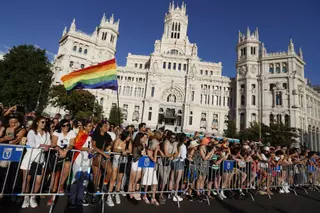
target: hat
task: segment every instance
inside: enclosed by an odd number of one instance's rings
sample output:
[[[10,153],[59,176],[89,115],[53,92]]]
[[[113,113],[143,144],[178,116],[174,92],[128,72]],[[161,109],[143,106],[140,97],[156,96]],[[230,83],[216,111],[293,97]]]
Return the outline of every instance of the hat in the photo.
[[[198,146],[200,145],[196,142],[198,141],[193,140],[192,142],[191,140],[189,147],[188,145],[188,149],[193,148]]]
[[[201,140],[201,144],[199,145],[208,145],[210,142],[208,138],[204,138]]]
[[[228,142],[228,138],[224,137],[223,140],[223,142]]]
[[[223,145],[221,147],[225,149],[226,149],[230,148],[225,144],[221,144]]]
[[[270,148],[267,146],[262,149],[265,151],[270,151]]]
[[[243,145],[243,148],[246,149],[250,149],[250,146],[248,145]]]
[[[214,146],[215,145],[219,144],[219,142],[213,138],[212,137],[211,142]]]

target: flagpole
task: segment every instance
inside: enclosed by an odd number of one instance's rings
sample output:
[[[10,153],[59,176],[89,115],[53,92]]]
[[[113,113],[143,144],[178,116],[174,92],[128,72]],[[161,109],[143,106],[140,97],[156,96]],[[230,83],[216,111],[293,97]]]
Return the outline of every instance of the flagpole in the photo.
[[[94,114],[96,102],[97,95],[98,91],[96,89],[96,93],[94,97],[94,102],[92,114],[92,118],[94,118]]]
[[[119,88],[117,88],[117,100],[118,110],[119,124],[119,128],[121,124],[121,115],[120,112],[121,114],[120,109],[119,92]]]

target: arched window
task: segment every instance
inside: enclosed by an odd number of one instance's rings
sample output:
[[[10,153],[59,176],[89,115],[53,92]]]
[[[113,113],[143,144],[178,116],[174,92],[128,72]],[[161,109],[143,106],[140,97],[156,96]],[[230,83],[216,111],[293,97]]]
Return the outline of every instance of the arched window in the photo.
[[[277,92],[276,95],[276,104],[277,106],[281,106],[282,104],[282,93],[281,92]]]
[[[280,64],[278,62],[276,65],[276,73],[280,73]]]
[[[86,66],[84,64],[81,64],[81,69],[82,69]]]
[[[74,63],[75,62],[71,61],[70,60],[69,67],[73,67]]]
[[[272,114],[270,114],[269,119],[270,124],[272,124],[274,121],[274,115]]]
[[[167,98],[167,102],[171,102],[175,103],[176,101],[176,96],[172,94],[170,94]]]
[[[285,126],[289,127],[290,125],[290,116],[289,115],[285,115]]]
[[[166,62],[163,62],[163,69],[166,69]]]
[[[252,95],[252,105],[255,106],[256,104],[256,96],[254,95]]]
[[[82,53],[82,48],[80,47],[78,51],[80,53]]]
[[[245,105],[245,96],[243,94],[241,97],[241,105]]]
[[[272,74],[274,73],[274,69],[273,64],[270,64],[269,67],[269,73]]]
[[[282,71],[283,73],[287,73],[287,65],[288,64],[284,63],[282,65]]]
[[[155,89],[155,87],[152,87],[151,90],[151,97],[154,97]]]
[[[179,53],[179,51],[175,49],[172,49],[170,52],[170,54],[174,55],[178,55]]]
[[[77,51],[77,47],[75,45],[73,48],[73,51]]]
[[[286,89],[287,89],[287,84],[285,83],[283,83],[283,88]]]
[[[88,52],[88,50],[86,48],[84,51],[85,56]]]
[[[240,115],[240,130],[244,130],[245,128],[245,115],[246,114],[242,113]]]
[[[281,114],[277,114],[277,123],[281,123],[282,122],[282,118]]]

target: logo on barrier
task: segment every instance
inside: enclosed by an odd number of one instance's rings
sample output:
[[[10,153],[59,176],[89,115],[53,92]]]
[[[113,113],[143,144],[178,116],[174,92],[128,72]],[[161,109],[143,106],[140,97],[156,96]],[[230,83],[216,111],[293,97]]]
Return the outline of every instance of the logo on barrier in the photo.
[[[145,168],[153,168],[155,166],[154,162],[150,160],[150,158],[146,156],[142,157],[141,157],[138,162],[138,167]]]
[[[23,148],[10,145],[2,145],[4,146],[0,146],[0,161],[5,161],[18,162],[22,159],[21,158],[23,152]]]
[[[234,165],[234,161],[224,161],[223,164],[223,169],[227,171],[229,171],[233,170]]]
[[[12,152],[12,148],[4,148],[2,158],[5,160],[7,160],[11,158]]]

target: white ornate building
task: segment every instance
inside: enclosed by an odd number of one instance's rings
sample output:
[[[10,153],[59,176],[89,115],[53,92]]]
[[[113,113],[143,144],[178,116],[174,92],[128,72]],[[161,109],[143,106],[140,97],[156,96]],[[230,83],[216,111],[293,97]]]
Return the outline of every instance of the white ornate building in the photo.
[[[236,63],[237,75],[235,79],[231,79],[222,75],[222,63],[203,62],[198,56],[198,48],[196,44],[190,43],[187,33],[188,27],[188,17],[186,11],[186,5],[176,6],[170,3],[169,10],[165,16],[163,34],[161,40],[155,41],[154,52],[149,55],[135,55],[129,52],[126,65],[118,68],[118,77],[120,104],[124,114],[124,124],[137,124],[144,121],[152,128],[163,127],[178,131],[192,132],[196,131],[209,132],[222,135],[229,118],[236,120],[238,130],[248,128],[253,121],[262,122],[268,125],[271,120],[281,121],[288,125],[301,129],[301,141],[306,142],[315,150],[320,150],[320,137],[319,133],[320,121],[320,95],[307,84],[304,74],[304,68],[305,64],[301,50],[296,54],[293,42],[289,43],[288,52],[268,53],[264,45],[260,42],[258,30],[252,33],[248,28],[245,34],[239,33],[237,48],[238,59]],[[76,30],[75,21],[72,23],[69,32],[65,29],[60,42],[59,51],[54,64],[55,74],[55,83],[59,84],[61,76],[76,69],[110,59],[114,57],[118,37],[119,21],[115,22],[113,16],[108,21],[104,15],[99,26],[91,36]],[[103,91],[99,90],[96,94],[98,100],[103,107],[107,118],[113,104],[117,104],[116,92],[107,90]]]

